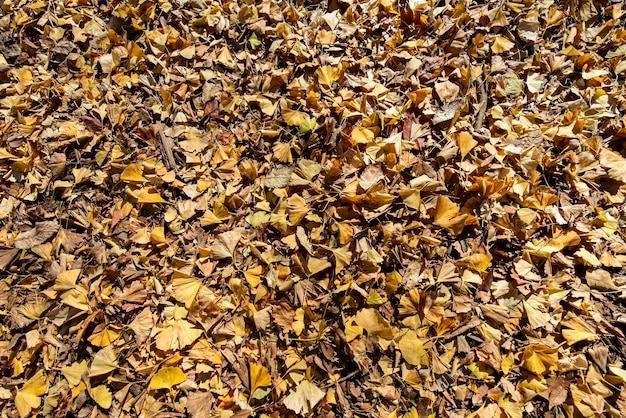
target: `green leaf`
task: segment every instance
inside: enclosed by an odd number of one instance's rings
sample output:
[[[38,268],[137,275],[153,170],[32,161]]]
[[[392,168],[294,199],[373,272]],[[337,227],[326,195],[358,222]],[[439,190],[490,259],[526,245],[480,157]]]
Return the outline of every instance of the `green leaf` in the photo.
[[[316,118],[306,117],[300,125],[300,132],[302,133],[306,133],[311,131],[316,128],[317,125]]]
[[[250,37],[249,40],[250,46],[251,44],[252,49],[255,49],[259,47],[262,43],[262,42],[257,36],[254,32]]]

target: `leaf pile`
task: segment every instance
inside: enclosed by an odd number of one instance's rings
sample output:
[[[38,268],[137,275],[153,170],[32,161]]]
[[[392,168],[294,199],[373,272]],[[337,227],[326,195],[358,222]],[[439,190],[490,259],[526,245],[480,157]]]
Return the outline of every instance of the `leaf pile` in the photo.
[[[626,14],[620,1],[601,0],[481,2],[448,0],[294,1],[131,0],[126,2],[13,0],[3,2],[0,26],[0,398],[5,416],[178,416],[207,417],[332,416],[423,417],[619,416],[626,409],[625,296],[626,94]]]

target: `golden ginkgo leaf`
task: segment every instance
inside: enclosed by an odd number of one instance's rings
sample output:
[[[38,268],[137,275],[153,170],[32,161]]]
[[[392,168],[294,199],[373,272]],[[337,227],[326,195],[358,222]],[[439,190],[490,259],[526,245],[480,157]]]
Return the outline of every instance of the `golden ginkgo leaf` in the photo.
[[[143,169],[142,165],[137,163],[133,163],[128,165],[121,174],[120,179],[124,182],[133,182],[142,183],[148,180],[143,176]]]
[[[48,388],[48,378],[44,375],[42,370],[40,370],[32,377],[17,391],[14,402],[20,416],[22,418],[28,417],[33,409],[39,408],[41,401],[41,396],[45,394]]]
[[[112,393],[106,385],[100,385],[91,389],[91,395],[94,400],[101,408],[105,409],[109,409],[112,404]]]
[[[408,330],[399,342],[398,346],[403,357],[406,362],[412,365],[422,365],[429,366],[429,356],[425,349],[423,340],[419,338],[414,330]]]
[[[162,367],[151,379],[149,385],[149,389],[170,389],[176,385],[183,383],[186,379],[185,373],[178,367]]]
[[[255,397],[255,393],[259,388],[264,387],[271,385],[271,377],[268,369],[262,365],[255,363],[250,363],[249,367],[250,377],[250,393],[253,398]]]
[[[121,333],[108,327],[106,327],[99,332],[95,333],[88,337],[88,339],[93,345],[101,347],[105,347],[112,343],[120,337]]]
[[[154,187],[146,187],[148,188],[143,188],[139,191],[137,199],[138,203],[143,204],[164,203],[165,201]]]
[[[559,370],[558,355],[559,347],[549,347],[543,344],[534,344],[526,347],[522,357],[522,365],[524,368],[537,375],[542,375],[550,370]]]

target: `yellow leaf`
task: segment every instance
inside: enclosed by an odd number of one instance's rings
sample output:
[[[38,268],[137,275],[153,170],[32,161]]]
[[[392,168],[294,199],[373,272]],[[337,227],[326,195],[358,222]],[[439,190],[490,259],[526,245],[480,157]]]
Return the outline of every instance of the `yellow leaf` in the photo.
[[[143,168],[141,164],[136,163],[132,164],[129,164],[122,172],[120,177],[122,181],[127,182],[135,182],[142,183],[148,180],[142,176]]]
[[[88,370],[88,365],[86,359],[81,361],[72,363],[72,365],[61,368],[61,372],[69,383],[73,386],[77,386],[81,381],[83,374]]]
[[[273,146],[273,159],[279,161],[286,163],[293,163],[293,158],[291,150],[291,146],[287,143],[276,142]]]
[[[189,309],[193,303],[199,290],[202,285],[202,280],[192,277],[175,277],[172,282],[172,289],[174,298],[178,301],[185,304],[185,308]]]
[[[417,335],[415,331],[409,329],[399,342],[398,346],[403,357],[406,362],[412,365],[422,365],[429,366],[429,357],[424,347],[424,342]]]
[[[400,195],[406,205],[412,209],[419,210],[421,205],[421,196],[419,190],[409,189],[400,189]]]
[[[100,385],[91,389],[91,395],[95,401],[101,408],[106,409],[110,408],[112,404],[112,395],[110,391],[106,385]]]
[[[503,36],[496,35],[493,43],[491,49],[493,53],[497,54],[511,50],[515,45],[515,43],[511,41],[507,38]]]
[[[81,272],[81,269],[71,269],[73,270],[68,270],[61,273],[56,277],[55,282],[53,289],[59,291],[63,291],[67,290],[72,289],[76,286],[76,282]]]
[[[303,330],[305,325],[304,320],[304,313],[305,313],[303,308],[297,308],[295,314],[294,319],[292,324],[292,328],[297,336],[300,336]]]
[[[47,377],[43,375],[43,371],[39,370],[34,376],[27,381],[21,389],[17,391],[14,402],[21,418],[24,418],[30,415],[32,409],[37,409],[40,405],[41,401],[40,397],[46,393],[48,386],[48,381]]]
[[[349,246],[345,246],[333,249],[332,248],[332,252],[335,263],[335,274],[339,273],[346,267],[350,265],[352,261],[352,257],[353,253],[349,250]]]
[[[92,344],[96,346],[103,347],[107,346],[113,342],[118,339],[121,334],[118,332],[111,329],[107,327],[102,330],[102,331],[92,334],[88,339]]]
[[[192,44],[181,50],[180,51],[180,56],[181,56],[186,59],[193,59],[195,56],[196,51],[195,50],[195,46]]]
[[[483,380],[489,377],[493,374],[494,370],[484,362],[471,362],[467,367],[477,379]]]
[[[599,337],[594,330],[589,327],[583,320],[578,317],[574,317],[570,319],[565,319],[561,321],[560,325],[565,328],[562,329],[562,334],[569,345],[573,345],[581,341],[593,341],[598,339]]]
[[[368,332],[369,335],[377,335],[385,339],[389,340],[393,339],[394,335],[393,329],[387,320],[384,319],[377,309],[368,308],[360,310],[356,315],[355,318],[356,323]]]
[[[160,195],[158,191],[153,187],[146,188],[142,188],[139,193],[138,198],[138,203],[142,204],[147,203],[164,203],[165,201]]]
[[[461,157],[463,158],[479,143],[473,137],[470,133],[464,131],[459,133],[456,138],[457,144],[461,153]]]
[[[89,377],[99,376],[110,372],[114,370],[118,367],[117,355],[113,346],[109,345],[95,354],[94,358],[89,371]]]
[[[258,286],[260,284],[261,280],[261,275],[263,272],[263,268],[259,265],[251,269],[244,271],[244,276],[249,285],[254,288]]]
[[[250,363],[249,367],[250,375],[250,393],[253,398],[256,391],[259,388],[271,385],[271,379],[270,374],[268,369],[262,365],[254,363]]]
[[[307,215],[309,211],[309,207],[304,199],[298,195],[294,194],[288,199],[287,204],[287,209],[289,221],[292,226],[296,226],[299,225],[303,218]]]
[[[162,227],[156,227],[151,231],[150,236],[150,241],[154,244],[167,244],[167,240],[166,240],[164,231],[164,227],[160,226]]]
[[[310,276],[314,275],[333,266],[326,258],[309,257],[307,261],[307,269]]]
[[[351,137],[354,144],[368,144],[369,142],[374,140],[375,136],[374,132],[367,128],[361,127],[357,127],[352,130]]]
[[[178,367],[162,367],[151,379],[149,385],[149,389],[170,389],[176,385],[183,383],[186,379],[184,372]]]
[[[481,253],[476,253],[457,261],[456,264],[460,266],[466,267],[477,272],[483,272],[487,270],[491,264],[491,258],[489,255]]]
[[[559,370],[558,355],[558,347],[552,348],[546,346],[542,344],[534,344],[536,345],[527,346],[524,351],[522,358],[522,367],[540,376],[550,370]]]
[[[457,235],[462,232],[465,225],[474,224],[477,222],[477,218],[468,214],[460,213],[460,207],[454,203],[446,196],[439,195],[437,199],[436,209],[433,223],[438,226],[445,228]]]
[[[531,295],[528,299],[523,302],[524,310],[529,323],[532,329],[535,329],[545,327],[550,319],[550,315],[546,312],[545,303],[546,301],[541,299],[541,297],[537,295]]]
[[[322,66],[317,69],[315,73],[318,78],[318,82],[324,86],[331,87],[333,82],[338,80],[340,76],[340,71],[337,67],[326,65],[327,66]]]

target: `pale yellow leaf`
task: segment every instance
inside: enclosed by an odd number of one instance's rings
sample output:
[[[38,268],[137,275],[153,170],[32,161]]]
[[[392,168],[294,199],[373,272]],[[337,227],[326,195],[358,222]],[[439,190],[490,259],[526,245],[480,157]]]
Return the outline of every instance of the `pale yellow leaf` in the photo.
[[[117,354],[112,344],[97,352],[95,355],[89,370],[89,377],[92,377],[101,375],[106,374],[118,368]]]

